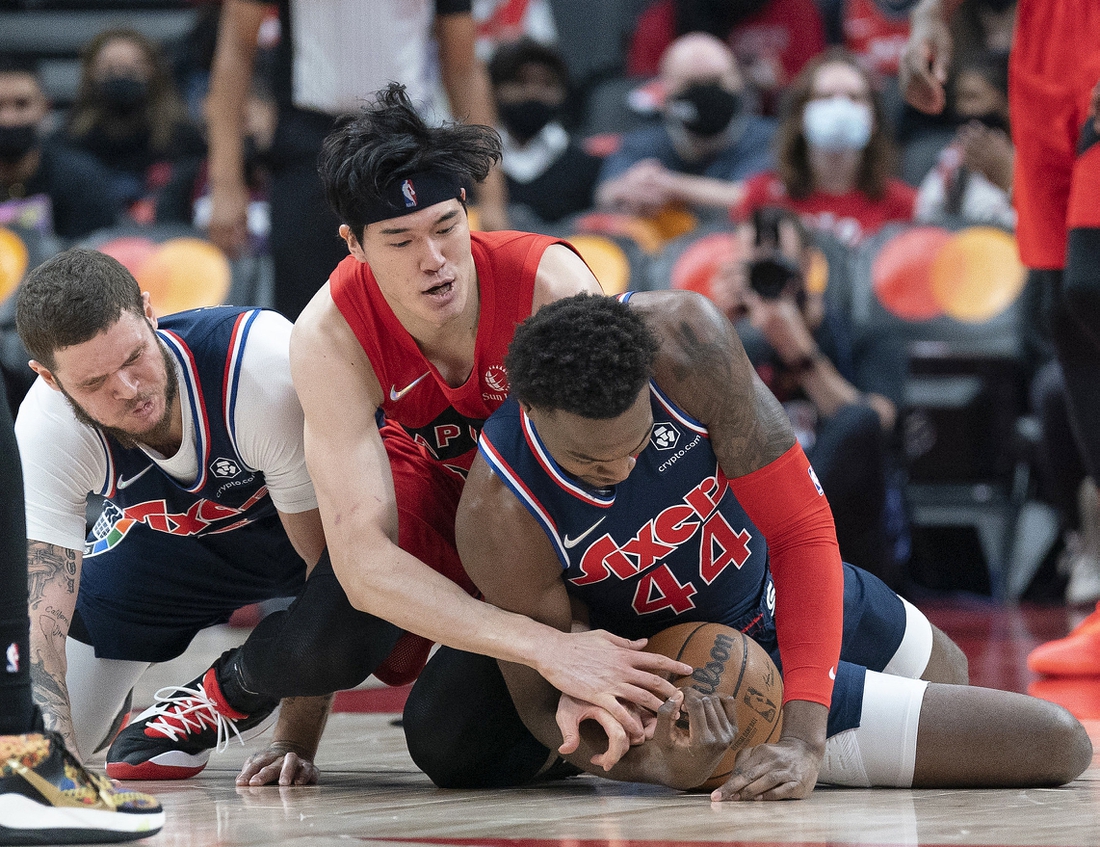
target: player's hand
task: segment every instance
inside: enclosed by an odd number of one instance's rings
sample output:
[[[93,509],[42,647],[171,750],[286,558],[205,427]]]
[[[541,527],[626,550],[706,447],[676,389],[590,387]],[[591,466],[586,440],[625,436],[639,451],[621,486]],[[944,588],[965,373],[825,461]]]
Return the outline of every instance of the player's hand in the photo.
[[[577,633],[561,633],[559,638],[547,640],[534,666],[539,673],[559,691],[577,699],[604,708],[621,726],[632,726],[637,717],[625,704],[631,703],[655,713],[678,689],[667,678],[692,674],[692,666],[658,654],[644,652],[645,639],[629,640],[602,630],[591,630]]]
[[[249,198],[248,188],[242,180],[233,184],[215,184],[211,185],[210,205],[211,215],[207,230],[208,239],[217,246],[230,257],[237,257],[246,246],[248,238],[247,221]]]
[[[665,771],[659,782],[671,787],[686,790],[700,785],[710,776],[737,736],[736,711],[736,698],[726,695],[705,695],[687,687],[682,698],[671,698],[658,710],[656,728],[650,744],[656,748],[657,757]],[[683,726],[680,717],[685,712],[687,717],[687,727]]]
[[[711,794],[711,800],[750,800],[799,799],[808,796],[815,787],[824,755],[828,708],[818,703],[800,700],[790,700],[783,706],[783,733],[778,743],[756,746],[739,752],[731,778]]]
[[[953,44],[949,28],[938,3],[922,3],[911,16],[910,34],[899,64],[899,87],[906,101],[922,112],[936,114],[942,112],[946,104],[945,88],[953,50]]]
[[[609,772],[633,744],[640,744],[645,738],[643,724],[639,721],[635,724],[628,724],[629,730],[606,710],[593,704],[578,700],[563,694],[559,700],[556,719],[563,741],[557,752],[565,757],[580,747],[580,724],[586,720],[594,720],[601,726],[608,740],[608,746],[606,750],[591,757],[591,763]]]
[[[268,748],[251,756],[247,759],[235,781],[236,786],[262,786],[276,783],[281,786],[297,786],[317,784],[319,776],[319,771],[313,762],[296,752],[291,745],[284,742],[273,742]]]
[[[823,756],[799,739],[783,739],[776,743],[761,745],[741,751],[730,779],[710,795],[713,801],[735,800],[760,800],[801,799],[809,796],[816,784]]]

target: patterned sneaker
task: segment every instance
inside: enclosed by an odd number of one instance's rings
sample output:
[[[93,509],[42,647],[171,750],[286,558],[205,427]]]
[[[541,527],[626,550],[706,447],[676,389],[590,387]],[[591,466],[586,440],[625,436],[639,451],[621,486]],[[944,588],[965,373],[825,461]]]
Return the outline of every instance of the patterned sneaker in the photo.
[[[48,732],[0,736],[0,845],[108,843],[138,839],[158,833],[164,823],[164,813],[157,799],[143,793],[118,790],[106,778],[90,773],[68,752],[59,734]]]
[[[201,676],[184,687],[168,687],[157,691],[155,704],[131,720],[115,739],[107,753],[106,770],[110,778],[122,780],[186,779],[204,770],[212,749],[224,750],[234,735],[243,743],[267,729],[275,719],[276,706],[246,714],[232,708],[226,700],[217,681],[215,668],[211,667]]]
[[[1028,668],[1035,673],[1052,676],[1100,676],[1100,604],[1096,609],[1065,637],[1039,645],[1029,655],[1027,661]]]

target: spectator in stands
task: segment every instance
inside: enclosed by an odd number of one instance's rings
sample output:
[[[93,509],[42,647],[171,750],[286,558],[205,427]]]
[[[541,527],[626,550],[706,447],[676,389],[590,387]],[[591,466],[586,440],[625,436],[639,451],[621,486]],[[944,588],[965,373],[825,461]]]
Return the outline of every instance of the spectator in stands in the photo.
[[[835,47],[809,64],[792,85],[787,107],[778,132],[777,170],[760,173],[746,181],[743,198],[733,214],[741,220],[763,205],[782,205],[796,210],[811,227],[828,231],[843,242],[852,246],[890,222],[912,220],[916,191],[891,175],[895,153],[871,79],[850,53]]]
[[[746,104],[745,85],[735,57],[727,45],[712,35],[697,32],[681,36],[668,47],[661,59],[660,81],[665,93],[662,109],[663,119],[658,125],[642,127],[625,135],[620,149],[605,160],[597,189],[597,203],[601,208],[651,216],[672,203],[687,206],[697,212],[726,210],[740,198],[741,179],[771,165],[770,145],[775,129],[772,121],[752,114]]]
[[[967,57],[989,51],[1002,54],[1007,59],[1015,32],[1016,0],[962,0],[950,22],[955,55],[959,57]]]
[[[941,153],[936,164],[921,183],[916,202],[916,217],[923,221],[955,220],[975,224],[990,224],[1013,229],[1017,218],[1011,202],[1014,153],[1009,131],[1007,56],[987,52],[962,59],[954,76],[952,88],[955,113],[960,125],[952,142]]]
[[[190,122],[159,46],[132,29],[116,28],[101,32],[86,45],[81,58],[82,73],[78,93],[69,115],[66,136],[71,145],[92,154],[110,171],[112,192],[123,205],[130,219],[142,225],[169,221],[190,223],[193,187],[206,151],[200,131]]]
[[[660,57],[676,37],[691,32],[706,32],[726,42],[733,51],[749,86],[759,94],[764,114],[773,114],[783,90],[809,60],[826,48],[822,17],[814,0],[744,0],[716,3],[711,0],[656,0],[646,7],[639,16],[628,54],[627,71],[632,76],[651,76],[658,72]]]
[[[50,105],[33,63],[8,56],[0,56],[0,225],[14,224],[65,239],[79,238],[97,229],[111,226],[117,220],[118,208],[105,196],[109,173],[91,157],[44,139]]]
[[[828,307],[822,295],[808,292],[805,281],[813,254],[812,237],[795,212],[778,207],[761,207],[737,228],[741,259],[722,268],[712,285],[713,297],[720,308],[735,322],[746,350],[760,378],[785,406],[797,437],[817,473],[832,508],[842,557],[898,588],[900,581],[899,564],[894,557],[891,524],[901,517],[888,506],[887,489],[894,484],[889,447],[895,428],[907,370],[904,346],[882,333],[867,333],[855,338],[845,316]]]
[[[561,122],[561,114],[570,91],[568,71],[559,51],[527,37],[499,46],[488,65],[503,143],[502,167],[506,177],[509,198],[513,211],[518,206],[525,206],[536,220],[525,222],[525,228],[543,231],[546,223],[555,223],[569,215],[589,209],[594,205],[594,190],[602,159],[588,153],[572,138]]]

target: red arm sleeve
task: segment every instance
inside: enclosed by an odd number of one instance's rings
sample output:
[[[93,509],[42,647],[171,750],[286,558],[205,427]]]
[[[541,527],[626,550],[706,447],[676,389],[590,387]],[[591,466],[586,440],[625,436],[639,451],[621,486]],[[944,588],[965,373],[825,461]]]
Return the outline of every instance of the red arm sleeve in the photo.
[[[843,570],[831,511],[819,483],[801,447],[797,443],[778,459],[747,475],[730,481],[730,486],[742,507],[767,539],[770,565],[776,592],[775,622],[783,668],[784,700],[806,700],[829,706],[841,644],[843,621]]]

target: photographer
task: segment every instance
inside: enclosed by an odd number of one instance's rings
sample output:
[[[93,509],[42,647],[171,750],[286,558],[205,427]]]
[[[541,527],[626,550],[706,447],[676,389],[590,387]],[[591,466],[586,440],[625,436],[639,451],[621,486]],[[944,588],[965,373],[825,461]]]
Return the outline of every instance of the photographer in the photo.
[[[884,334],[852,338],[845,317],[830,310],[821,294],[808,292],[805,280],[814,251],[808,232],[794,211],[763,206],[738,228],[741,260],[722,268],[713,284],[714,298],[735,324],[759,377],[785,406],[797,436],[816,471],[832,507],[842,556],[897,588],[899,564],[890,540],[904,534],[895,525],[901,522],[900,494],[896,490],[887,501],[891,473],[888,446],[894,431],[906,370],[905,349]]]

